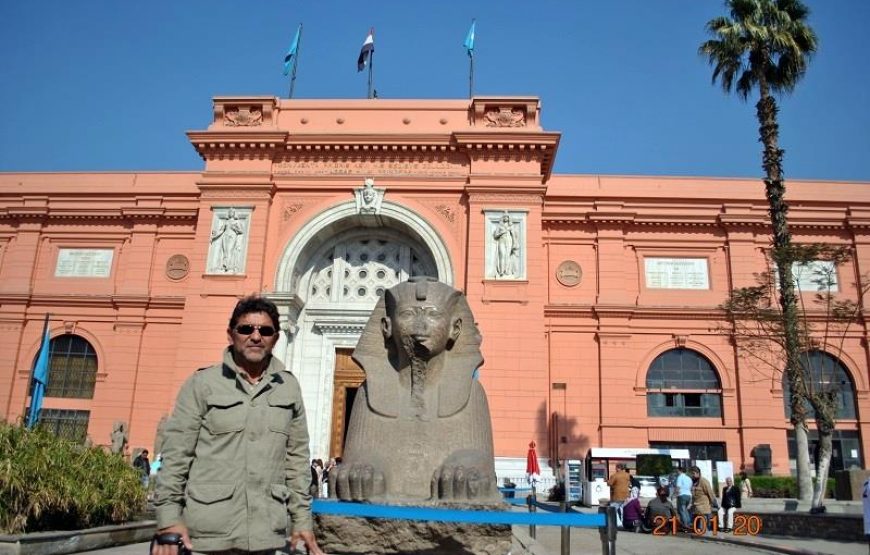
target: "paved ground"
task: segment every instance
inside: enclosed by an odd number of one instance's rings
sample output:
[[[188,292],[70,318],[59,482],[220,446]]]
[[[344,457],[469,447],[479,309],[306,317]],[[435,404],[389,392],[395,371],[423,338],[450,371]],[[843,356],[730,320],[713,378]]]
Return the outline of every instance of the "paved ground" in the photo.
[[[784,553],[792,555],[868,555],[868,543],[851,543],[804,539],[755,537],[739,539],[729,535],[722,535],[718,538],[696,538],[688,536],[660,537],[645,534],[619,533],[617,540],[617,555],[646,555],[651,554],[684,555],[733,555],[737,553]],[[583,529],[573,529],[571,533],[570,555],[601,555],[602,551],[597,530]],[[547,553],[556,555],[560,553],[560,530],[555,528],[538,528],[537,540]],[[148,543],[142,543],[87,552],[85,555],[147,555]],[[527,534],[527,527],[523,529],[519,534]]]
[[[698,537],[690,535],[658,536],[620,532],[616,541],[618,555],[642,555],[653,554],[682,555],[732,555],[736,553],[782,553],[790,555],[870,555],[870,544],[862,542],[843,542],[774,536],[735,536],[731,534],[706,535]],[[575,529],[570,530],[570,555],[599,555],[603,552],[597,529]],[[559,555],[561,551],[561,529],[549,527],[537,527],[537,543],[539,555]],[[85,552],[84,555],[148,555],[148,542]],[[860,502],[831,502],[828,509],[832,512],[860,513]],[[765,500],[752,507],[753,511],[782,510],[782,500]],[[528,538],[528,526],[514,526],[515,535],[521,538]],[[518,506],[515,510],[525,510]],[[591,508],[582,512],[592,512]]]

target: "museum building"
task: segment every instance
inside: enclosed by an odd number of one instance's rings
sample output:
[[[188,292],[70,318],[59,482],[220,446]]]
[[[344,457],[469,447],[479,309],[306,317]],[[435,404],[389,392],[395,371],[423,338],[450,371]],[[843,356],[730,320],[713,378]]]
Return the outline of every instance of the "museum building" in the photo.
[[[268,97],[217,97],[208,128],[186,134],[205,164],[201,172],[96,173],[0,173],[0,326],[6,334],[0,348],[0,406],[7,421],[20,420],[29,407],[28,386],[47,314],[51,336],[49,381],[40,422],[61,434],[107,446],[115,423],[126,425],[130,450],[151,446],[182,382],[197,369],[220,361],[229,315],[238,297],[257,292],[274,300],[280,308],[282,333],[275,353],[300,380],[307,409],[313,457],[340,456],[350,406],[365,375],[349,357],[377,300],[385,289],[414,275],[430,275],[466,292],[483,338],[484,364],[477,373],[489,397],[499,474],[521,475],[529,442],[535,439],[543,457],[582,458],[591,447],[681,447],[700,459],[726,460],[752,468],[755,447],[770,445],[774,474],[788,474],[794,456],[781,375],[740,356],[719,307],[732,288],[753,285],[768,266],[770,227],[761,179],[568,175],[552,174],[561,133],[543,129],[537,97],[478,97],[460,100],[291,100]],[[791,229],[796,243],[821,242],[850,247],[855,257],[836,271],[836,298],[860,300],[858,278],[870,268],[870,183],[787,181]],[[820,344],[808,356],[824,358],[840,391],[840,410],[835,439],[834,469],[866,464],[870,415],[867,327],[859,322],[836,345]]]

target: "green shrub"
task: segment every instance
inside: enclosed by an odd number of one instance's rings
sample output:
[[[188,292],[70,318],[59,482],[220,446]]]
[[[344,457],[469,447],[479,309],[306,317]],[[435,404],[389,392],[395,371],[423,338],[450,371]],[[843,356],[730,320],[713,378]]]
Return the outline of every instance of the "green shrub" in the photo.
[[[145,508],[146,494],[140,483],[138,473],[120,456],[108,453],[100,448],[90,448],[58,438],[48,432],[0,423],[0,532],[8,534],[50,530],[71,530],[124,522]]]
[[[765,498],[797,498],[798,489],[795,477],[787,476],[749,476],[752,486],[754,497]],[[826,498],[834,498],[835,480],[829,477]],[[735,484],[740,486],[740,480],[736,478]]]

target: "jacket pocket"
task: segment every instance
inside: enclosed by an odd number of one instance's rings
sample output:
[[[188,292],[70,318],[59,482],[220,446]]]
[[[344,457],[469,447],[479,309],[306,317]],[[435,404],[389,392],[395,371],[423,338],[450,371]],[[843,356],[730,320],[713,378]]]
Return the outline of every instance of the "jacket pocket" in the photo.
[[[190,483],[187,489],[187,501],[185,511],[185,521],[193,535],[227,535],[231,533],[233,527],[230,521],[234,512],[232,508],[232,498],[236,488],[236,484]]]
[[[205,423],[206,428],[213,434],[221,434],[240,431],[244,429],[245,421],[245,408],[241,399],[231,396],[211,395],[206,401],[208,409],[206,414]]]
[[[295,409],[294,403],[288,398],[289,396],[286,391],[279,390],[274,392],[268,397],[267,417],[267,424],[270,430],[276,432],[289,436]]]
[[[285,485],[277,484],[271,484],[271,497],[269,510],[270,520],[273,531],[286,535],[288,524],[288,517],[287,504],[289,496],[289,490]]]

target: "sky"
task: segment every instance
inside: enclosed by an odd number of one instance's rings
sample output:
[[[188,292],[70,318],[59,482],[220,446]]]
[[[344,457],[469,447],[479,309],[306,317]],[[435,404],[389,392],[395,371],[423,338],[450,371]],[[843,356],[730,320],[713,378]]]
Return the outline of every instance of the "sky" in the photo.
[[[356,60],[369,27],[375,27],[374,84],[380,98],[467,98],[469,59],[462,45],[473,17],[477,20],[475,51],[475,95],[539,96],[544,130],[562,132],[554,172],[565,174],[713,176],[756,177],[763,175],[754,104],[711,84],[711,68],[696,50],[707,37],[704,25],[709,19],[726,13],[722,0],[539,0],[529,3],[512,0],[368,1],[234,0],[0,0],[0,103],[7,109],[0,128],[0,171],[198,171],[204,167],[184,131],[206,129],[212,118],[212,97],[227,95],[288,96],[288,78],[283,75],[283,58],[299,23],[304,24],[294,98],[365,98],[368,74],[356,72]],[[786,178],[870,181],[870,44],[868,0],[805,0],[811,11],[809,21],[819,37],[819,48],[795,93],[780,99],[781,142]]]

